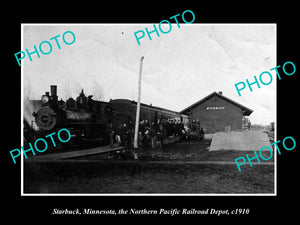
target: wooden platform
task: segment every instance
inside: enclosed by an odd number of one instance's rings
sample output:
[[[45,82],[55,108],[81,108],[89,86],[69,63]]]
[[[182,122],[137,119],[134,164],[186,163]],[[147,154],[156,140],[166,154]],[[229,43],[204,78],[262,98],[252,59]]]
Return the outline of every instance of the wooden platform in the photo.
[[[24,161],[27,161],[25,162],[46,161],[54,161],[73,158],[84,156],[99,154],[104,153],[121,150],[126,149],[123,146],[111,148],[110,147],[108,144],[107,146],[103,146],[89,149],[72,151],[58,153],[41,155],[36,156],[32,156]]]
[[[42,154],[34,156],[32,156],[27,159],[25,159],[25,162],[32,162],[49,161],[53,161],[70,159],[85,156],[100,154],[109,152],[118,151],[125,149],[127,147],[122,146],[116,147],[111,148],[108,144],[107,146],[103,146],[89,149],[85,149],[73,151],[49,154]],[[171,136],[164,139],[164,144],[168,144],[176,142],[181,138],[177,137]]]

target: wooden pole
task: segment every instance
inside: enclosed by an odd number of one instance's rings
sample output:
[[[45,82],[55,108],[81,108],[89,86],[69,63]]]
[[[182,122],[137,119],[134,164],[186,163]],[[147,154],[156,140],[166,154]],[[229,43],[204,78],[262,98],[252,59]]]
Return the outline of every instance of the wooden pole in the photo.
[[[140,110],[140,106],[141,90],[141,85],[142,69],[142,64],[144,57],[143,55],[141,58],[140,65],[140,67],[138,83],[138,98],[137,105],[136,116],[135,125],[134,142],[134,148],[138,148],[138,134],[139,124]]]

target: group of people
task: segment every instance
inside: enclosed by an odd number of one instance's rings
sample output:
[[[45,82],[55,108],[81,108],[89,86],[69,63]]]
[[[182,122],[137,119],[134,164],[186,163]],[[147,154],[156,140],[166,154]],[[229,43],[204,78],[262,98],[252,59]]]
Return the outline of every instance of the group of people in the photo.
[[[204,138],[204,131],[202,127],[201,128],[199,119],[195,119],[197,120],[190,120],[189,123],[188,135],[191,137],[196,138],[200,140]]]
[[[138,147],[145,148],[149,147],[154,148],[158,147],[163,148],[163,142],[164,138],[171,136],[179,136],[185,138],[187,133],[183,123],[179,121],[173,120],[157,120],[159,121],[149,123],[148,120],[143,120],[139,122],[138,143]],[[109,129],[110,147],[119,146],[133,147],[134,137],[134,125],[132,121],[127,122],[129,123],[124,123],[114,128],[112,124],[109,125]]]

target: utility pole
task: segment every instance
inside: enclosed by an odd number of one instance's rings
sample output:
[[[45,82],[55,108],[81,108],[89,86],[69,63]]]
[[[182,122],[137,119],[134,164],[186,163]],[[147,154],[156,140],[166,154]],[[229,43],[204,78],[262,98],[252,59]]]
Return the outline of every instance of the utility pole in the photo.
[[[141,85],[142,69],[142,64],[144,57],[144,56],[141,57],[140,66],[139,76],[138,85],[138,96],[137,107],[136,116],[135,125],[134,142],[134,148],[138,148],[138,135],[139,123],[140,111],[140,107],[141,91]]]

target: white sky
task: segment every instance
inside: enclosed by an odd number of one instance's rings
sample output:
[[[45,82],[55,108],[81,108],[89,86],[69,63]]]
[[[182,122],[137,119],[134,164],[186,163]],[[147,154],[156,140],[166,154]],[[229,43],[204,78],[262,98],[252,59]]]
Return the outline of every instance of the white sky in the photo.
[[[40,59],[33,53],[31,63],[27,56],[22,62],[24,85],[24,96],[33,99],[40,99],[45,92],[50,90],[50,85],[54,84],[58,85],[58,96],[64,100],[70,97],[76,98],[83,88],[87,95],[94,95],[94,99],[108,101],[112,99],[120,98],[137,100],[137,86],[140,61],[140,57],[144,55],[142,85],[142,102],[169,109],[179,111],[185,108],[215,91],[223,91],[223,95],[245,106],[254,110],[250,118],[252,123],[267,124],[275,120],[276,110],[276,77],[275,72],[269,70],[276,66],[276,26],[272,24],[251,25],[233,24],[181,24],[179,29],[175,22],[170,33],[166,34],[161,33],[159,38],[154,32],[150,41],[147,36],[140,40],[141,45],[137,44],[134,34],[137,30],[153,29],[153,24],[129,24],[125,25],[117,24],[65,24],[61,25],[31,24],[23,24],[23,52],[27,47],[30,53],[33,49],[33,45],[39,46],[40,42],[47,40],[52,43],[52,52],[48,55],[40,54]],[[241,92],[242,96],[238,96],[234,84],[247,79],[254,81],[253,75],[258,77],[262,71],[270,71],[273,75],[273,82],[267,86],[261,85],[260,90],[253,84],[253,93],[246,89]],[[50,41],[50,38],[71,30],[76,36],[76,42],[71,45],[64,44],[62,39],[58,39],[62,49],[58,50],[54,40]],[[45,44],[44,51],[48,50]]]

